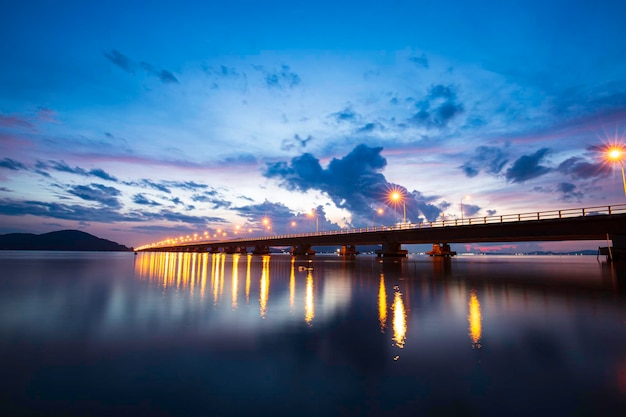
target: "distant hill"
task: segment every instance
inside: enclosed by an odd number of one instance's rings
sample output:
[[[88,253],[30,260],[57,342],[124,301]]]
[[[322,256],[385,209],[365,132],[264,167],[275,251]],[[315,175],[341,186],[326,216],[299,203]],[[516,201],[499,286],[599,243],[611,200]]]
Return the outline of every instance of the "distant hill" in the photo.
[[[37,235],[26,233],[16,233],[0,235],[0,250],[53,250],[76,251],[131,251],[132,249],[114,242],[104,239],[99,238],[91,234],[75,230],[64,230]]]

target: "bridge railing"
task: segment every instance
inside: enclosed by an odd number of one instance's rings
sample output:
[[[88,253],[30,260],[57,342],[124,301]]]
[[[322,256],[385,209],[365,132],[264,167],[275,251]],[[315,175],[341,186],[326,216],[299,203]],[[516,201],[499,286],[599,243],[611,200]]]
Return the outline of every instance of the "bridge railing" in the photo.
[[[621,205],[603,206],[532,212],[494,216],[474,217],[459,219],[444,219],[433,221],[424,221],[417,223],[400,223],[395,225],[358,228],[350,228],[317,232],[300,233],[237,238],[223,241],[219,240],[202,238],[175,244],[161,242],[147,245],[137,248],[137,250],[159,247],[191,246],[200,244],[205,245],[213,243],[218,245],[224,242],[235,244],[239,242],[261,242],[268,240],[290,238],[300,238],[357,233],[361,233],[415,229],[460,226],[470,226],[482,224],[488,224],[535,221],[554,219],[562,219],[588,216],[626,214],[626,203]]]

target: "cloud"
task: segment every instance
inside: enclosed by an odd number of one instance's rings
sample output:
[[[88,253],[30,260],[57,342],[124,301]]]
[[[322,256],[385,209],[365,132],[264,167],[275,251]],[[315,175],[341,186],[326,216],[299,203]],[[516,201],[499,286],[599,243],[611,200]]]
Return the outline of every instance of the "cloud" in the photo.
[[[87,207],[79,205],[72,205],[34,201],[20,201],[0,199],[0,215],[18,216],[31,215],[41,217],[47,217],[66,220],[91,221],[95,219],[99,222],[106,223],[141,220],[141,217],[134,215],[123,215],[109,207]]]
[[[221,196],[219,194],[216,190],[211,190],[200,194],[196,194],[191,197],[192,201],[197,202],[209,203],[212,205],[211,209],[225,208],[229,208],[232,204],[231,202],[226,200]]]
[[[140,205],[153,206],[160,206],[161,204],[153,200],[148,199],[144,194],[138,193],[140,194],[135,194],[132,199],[133,202]]]
[[[428,93],[423,99],[416,102],[415,106],[418,110],[409,121],[415,124],[431,127],[444,127],[457,115],[464,111],[464,106],[457,101],[457,94],[456,89],[452,86],[446,86],[439,84],[437,85],[432,85]]]
[[[465,217],[471,217],[477,214],[481,209],[481,207],[476,205],[468,204],[463,204],[463,213]]]
[[[105,171],[99,168],[88,170],[78,167],[71,167],[63,161],[58,161],[50,160],[46,162],[38,161],[35,166],[38,170],[37,172],[48,177],[46,170],[53,170],[59,172],[63,172],[88,177],[95,177],[109,181],[116,182],[119,180]]]
[[[254,70],[261,71],[264,75],[264,81],[268,87],[282,89],[293,88],[297,86],[301,83],[301,79],[295,72],[291,71],[289,66],[283,64],[278,70],[268,71],[262,66],[253,66]]]
[[[353,223],[369,224],[375,212],[375,208],[380,206],[382,202],[386,200],[390,190],[395,189],[407,196],[406,207],[408,217],[415,220],[419,213],[423,214],[429,219],[436,218],[440,210],[431,204],[418,192],[409,193],[405,188],[397,184],[389,183],[380,171],[386,166],[386,159],[380,155],[383,147],[372,147],[362,144],[357,146],[347,155],[340,159],[333,158],[326,169],[322,168],[318,159],[309,153],[305,153],[292,159],[290,163],[282,162],[267,164],[264,175],[269,178],[276,178],[280,180],[280,185],[290,190],[299,191],[318,190],[326,193],[337,207],[350,211],[353,216]]]
[[[69,189],[69,193],[82,199],[88,201],[94,201],[110,208],[121,208],[121,204],[117,198],[121,193],[118,189],[111,187],[93,183],[89,185],[80,185],[74,186]]]
[[[193,225],[197,227],[204,226],[208,223],[227,223],[225,219],[218,217],[192,216],[174,212],[169,210],[162,210],[158,212],[149,212],[145,211],[125,213],[114,207],[94,207],[75,204],[65,204],[36,201],[21,201],[6,199],[0,199],[0,215],[17,216],[31,215],[41,217],[89,222],[109,223],[126,222],[141,222],[150,223],[160,221],[168,221]]]
[[[462,165],[461,168],[463,170],[467,177],[475,177],[481,170],[487,173],[495,175],[501,172],[508,161],[507,156],[503,150],[497,147],[479,146],[475,150],[471,160]]]
[[[354,111],[349,105],[345,108],[335,113],[329,115],[338,122],[355,122],[361,119],[361,116]]]
[[[134,62],[129,58],[118,51],[114,49],[109,52],[105,52],[104,55],[107,59],[115,65],[127,72],[134,74],[135,72],[134,68],[135,66]]]
[[[507,181],[519,183],[541,176],[551,171],[550,168],[540,165],[540,163],[549,152],[550,152],[548,148],[542,148],[532,154],[523,156],[516,160],[511,167],[507,170],[505,174]]]
[[[5,192],[11,192],[13,191],[8,188],[1,186],[0,187],[0,191]]]
[[[154,67],[154,66],[150,64],[145,62],[141,62],[140,65],[146,72],[159,78],[161,82],[166,83],[179,83],[179,80],[169,71],[162,69],[158,69]]]
[[[10,169],[15,171],[27,169],[25,165],[20,162],[14,160],[9,158],[5,158],[1,160],[0,161],[0,168]]]
[[[312,136],[308,135],[304,140],[298,134],[294,134],[293,138],[283,139],[281,146],[281,150],[290,151],[296,148],[301,149],[306,147],[308,142],[312,140]]]
[[[609,165],[602,163],[591,163],[580,157],[573,157],[564,161],[558,166],[557,170],[562,173],[569,175],[575,179],[581,179],[600,178],[608,176],[612,170]]]
[[[412,56],[408,57],[408,61],[411,62],[420,67],[427,68],[429,67],[429,63],[427,58],[425,54],[421,54],[420,56]]]
[[[179,83],[179,80],[175,77],[173,73],[167,70],[157,68],[153,65],[143,61],[138,64],[125,55],[114,49],[109,52],[105,52],[104,55],[110,62],[127,72],[135,75],[136,68],[140,68],[146,71],[147,74],[157,77],[162,83]]]
[[[7,115],[0,113],[0,127],[9,128],[22,128],[33,129],[34,127],[32,123],[25,119],[21,117],[13,115]]]
[[[556,189],[561,195],[561,200],[566,201],[579,201],[583,198],[583,193],[578,190],[576,184],[562,182],[558,184]]]

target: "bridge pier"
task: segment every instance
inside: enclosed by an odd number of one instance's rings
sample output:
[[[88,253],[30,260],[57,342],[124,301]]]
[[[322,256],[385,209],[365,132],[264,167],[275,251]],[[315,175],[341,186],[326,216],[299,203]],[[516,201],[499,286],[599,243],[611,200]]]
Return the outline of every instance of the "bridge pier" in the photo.
[[[613,246],[599,247],[599,255],[606,255],[607,262],[609,262],[626,259],[626,235],[607,235],[607,244],[609,237]]]
[[[236,246],[228,246],[224,248],[224,253],[229,254],[247,254],[247,247],[243,246],[244,247]]]
[[[450,246],[449,244],[445,243],[440,244],[438,243],[434,243],[431,251],[426,252],[429,256],[434,257],[451,257],[457,255],[456,251],[451,251]]]
[[[268,246],[262,245],[255,245],[252,254],[257,255],[266,255],[270,254],[270,251]]]
[[[376,250],[377,257],[407,257],[408,253],[408,250],[401,249],[401,242],[382,242],[382,249]]]
[[[291,254],[294,256],[307,255],[315,255],[316,251],[311,248],[313,247],[309,244],[299,244],[292,246]]]
[[[356,256],[359,252],[356,250],[356,246],[354,245],[342,245],[339,255],[345,257],[352,257]]]

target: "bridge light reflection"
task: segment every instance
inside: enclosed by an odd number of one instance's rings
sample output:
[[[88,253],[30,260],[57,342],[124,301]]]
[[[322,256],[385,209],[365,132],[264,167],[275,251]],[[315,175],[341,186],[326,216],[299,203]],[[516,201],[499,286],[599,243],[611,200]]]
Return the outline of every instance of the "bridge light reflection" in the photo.
[[[406,338],[407,328],[406,313],[404,303],[402,298],[402,294],[396,286],[394,294],[394,300],[392,309],[393,315],[393,327],[394,335],[392,339],[401,350],[404,346]]]
[[[235,309],[237,308],[238,288],[238,266],[240,255],[238,254],[234,254],[232,260],[233,258],[232,269],[232,275],[231,277],[232,285],[231,289],[232,293],[232,308]]]
[[[308,270],[306,279],[305,296],[305,320],[308,325],[311,325],[313,320],[315,316],[314,293],[314,287],[312,271]]]
[[[265,318],[267,311],[267,305],[269,296],[270,282],[269,269],[270,259],[270,255],[264,255],[262,261],[262,270],[260,282],[259,298],[260,310],[260,314],[261,318]]]
[[[380,276],[379,287],[378,300],[379,320],[381,333],[384,333],[386,327],[387,315],[387,308],[388,310],[387,301],[387,295],[386,291],[384,278],[384,274],[381,273]]]
[[[482,320],[480,304],[475,291],[472,288],[471,292],[469,304],[468,303],[469,309],[468,319],[469,325],[469,334],[472,341],[472,348],[481,348],[482,324]]]

